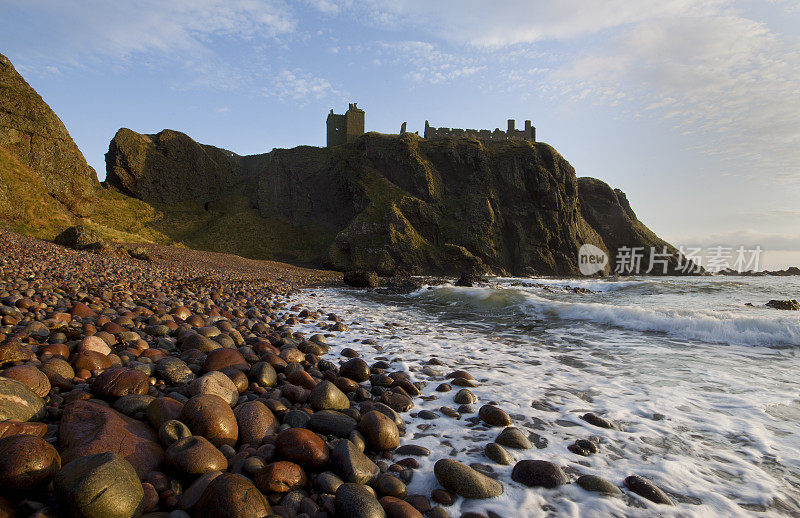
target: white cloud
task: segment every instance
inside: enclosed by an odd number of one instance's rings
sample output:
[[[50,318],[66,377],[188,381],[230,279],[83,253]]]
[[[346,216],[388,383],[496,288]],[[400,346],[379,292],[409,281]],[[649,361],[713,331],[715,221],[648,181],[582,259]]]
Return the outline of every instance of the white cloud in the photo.
[[[379,42],[376,49],[370,49],[371,52],[376,52],[381,58],[380,63],[390,63],[399,64],[408,69],[403,76],[414,83],[430,83],[434,84],[443,83],[460,78],[474,75],[486,69],[482,59],[477,56],[465,56],[441,51],[433,43],[418,41],[402,41],[398,42]]]
[[[328,80],[321,77],[317,77],[312,74],[300,69],[284,70],[277,74],[273,80],[271,86],[264,92],[268,95],[274,96],[282,100],[291,100],[302,104],[314,100],[323,99],[334,95],[338,95],[338,92]]]
[[[69,60],[76,64],[100,56],[124,58],[136,53],[156,52],[166,55],[201,55],[211,50],[210,39],[216,36],[233,36],[241,38],[270,37],[293,32],[296,27],[296,21],[284,0],[135,0],[120,2],[109,2],[105,0],[5,0],[6,7],[15,9],[23,15],[22,19],[31,21],[31,27],[21,27],[18,54],[25,56],[27,47],[36,48],[36,55],[27,58]],[[28,33],[36,44],[25,45],[23,30]],[[47,32],[47,38],[42,38],[41,32]]]

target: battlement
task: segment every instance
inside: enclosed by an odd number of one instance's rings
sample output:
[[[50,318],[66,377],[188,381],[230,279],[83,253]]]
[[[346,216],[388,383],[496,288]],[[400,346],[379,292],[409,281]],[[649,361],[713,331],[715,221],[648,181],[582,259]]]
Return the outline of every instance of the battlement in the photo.
[[[503,131],[497,128],[493,131],[487,130],[452,128],[441,127],[437,128],[430,126],[428,120],[425,121],[424,138],[431,139],[452,137],[459,138],[472,138],[484,141],[513,140],[524,140],[536,142],[536,130],[532,125],[530,120],[525,120],[525,128],[520,130],[515,129],[515,119],[508,119],[508,131]]]

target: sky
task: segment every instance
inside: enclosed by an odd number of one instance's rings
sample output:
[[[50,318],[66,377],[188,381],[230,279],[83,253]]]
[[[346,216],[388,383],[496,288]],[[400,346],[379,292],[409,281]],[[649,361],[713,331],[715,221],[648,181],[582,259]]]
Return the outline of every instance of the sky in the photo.
[[[575,168],[578,176],[593,176],[625,191],[639,219],[675,246],[762,246],[768,268],[800,263],[800,0],[735,1],[731,0],[494,0],[169,0],[0,0],[0,49],[58,114],[101,180],[105,177],[104,155],[115,132],[123,126],[147,134],[168,128],[185,132],[198,141],[247,155],[300,145],[325,145],[325,116],[331,108],[342,114],[353,101],[366,111],[366,129],[395,134],[405,120],[409,131],[422,131],[426,119],[434,126],[505,129],[507,119],[532,120],[539,140],[553,145]]]

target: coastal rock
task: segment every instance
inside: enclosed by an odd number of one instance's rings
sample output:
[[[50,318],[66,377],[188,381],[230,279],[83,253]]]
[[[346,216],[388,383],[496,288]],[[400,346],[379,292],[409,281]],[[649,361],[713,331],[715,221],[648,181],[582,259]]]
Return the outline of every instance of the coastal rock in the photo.
[[[607,480],[597,476],[591,475],[583,475],[576,480],[576,484],[587,491],[600,493],[612,496],[618,496],[622,495],[622,491],[615,485]]]
[[[376,450],[391,450],[397,448],[399,444],[399,431],[396,425],[392,419],[384,414],[375,410],[372,410],[363,416],[358,426],[360,431],[364,436],[369,446]]]
[[[29,435],[43,438],[46,434],[47,430],[47,426],[45,423],[35,422],[24,422],[9,420],[5,421],[0,421],[0,438],[16,435]]]
[[[111,452],[82,456],[66,464],[56,476],[54,482],[55,491],[64,509],[75,518],[130,518],[140,516],[144,506],[144,491],[134,468],[123,457]]]
[[[197,476],[216,471],[225,471],[228,467],[228,462],[224,455],[206,439],[200,436],[190,436],[179,440],[171,444],[167,449],[165,455],[167,465],[176,473],[180,475]]]
[[[153,430],[144,423],[130,418],[110,408],[88,401],[76,401],[65,408],[59,428],[58,442],[61,449],[62,463],[66,464],[81,457],[98,453],[111,452],[118,454],[131,464],[141,478],[158,467],[161,463],[164,453]]]
[[[359,383],[369,380],[370,374],[370,369],[368,364],[361,358],[352,358],[344,363],[340,368],[339,372],[341,376],[348,378]]]
[[[388,518],[423,518],[423,514],[409,503],[402,500],[396,497],[390,496],[383,496],[379,501],[380,504],[384,509]]]
[[[386,518],[386,514],[382,506],[372,493],[364,485],[353,483],[345,483],[340,485],[336,492],[335,504],[336,514],[337,518]]]
[[[312,469],[319,469],[327,465],[330,458],[330,452],[328,447],[322,439],[312,431],[302,428],[292,428],[279,433],[275,441],[275,445],[277,453],[280,457],[287,460]]]
[[[490,459],[499,464],[505,465],[509,465],[514,462],[514,458],[507,450],[497,443],[488,443],[485,448],[484,453]]]
[[[16,435],[0,439],[0,489],[5,493],[43,488],[53,479],[61,468],[61,459],[56,449],[43,439],[32,435]]]
[[[156,371],[159,376],[171,385],[182,385],[191,382],[197,377],[190,369],[187,364],[178,358],[168,356],[156,362]]]
[[[617,428],[614,423],[594,413],[590,412],[581,416],[581,419],[592,425],[600,428],[611,429],[615,429]]]
[[[272,514],[271,508],[265,496],[247,479],[239,475],[228,473],[222,473],[211,481],[194,507],[194,515],[200,518],[247,518],[264,517]]]
[[[340,437],[348,437],[356,428],[358,424],[355,419],[340,412],[329,410],[323,410],[314,413],[310,418],[309,425],[313,431],[326,435],[334,435]]]
[[[477,398],[469,389],[463,388],[456,393],[454,397],[454,403],[459,404],[472,404],[476,402]]]
[[[348,439],[338,439],[332,443],[330,454],[330,459],[331,465],[335,473],[341,477],[344,481],[359,484],[370,484],[375,481],[380,472],[379,467],[373,462]]]
[[[350,271],[344,273],[343,280],[346,285],[358,288],[376,288],[379,284],[379,280],[378,276],[375,272],[367,271]]]
[[[8,378],[0,377],[0,420],[29,421],[34,421],[41,420],[45,415],[45,401],[27,386],[15,380]]]
[[[466,465],[451,459],[439,459],[434,466],[434,472],[437,480],[444,488],[465,498],[484,499],[493,498],[503,493],[504,489],[501,483],[477,471]]]
[[[30,388],[34,393],[40,397],[45,397],[49,393],[51,386],[50,382],[46,374],[31,364],[26,364],[9,367],[2,372],[2,376],[7,378],[16,380]]]
[[[234,446],[238,438],[238,427],[235,415],[228,402],[213,394],[201,394],[193,397],[187,401],[182,408],[179,420],[187,425],[193,433],[204,437],[217,447],[224,445]]]
[[[315,410],[344,410],[350,407],[350,401],[347,396],[332,383],[324,379],[316,385],[311,391],[309,401]]]
[[[483,422],[491,426],[510,426],[512,423],[510,416],[503,410],[495,406],[487,404],[482,406],[479,410],[478,415]]]
[[[784,310],[796,311],[800,311],[800,304],[797,300],[791,299],[793,300],[771,300],[766,303],[765,306],[775,309]]]
[[[237,406],[234,411],[239,431],[239,438],[240,442],[250,444],[259,444],[267,435],[275,433],[278,428],[279,424],[273,413],[262,403],[258,401],[247,401]]]
[[[658,504],[673,506],[675,505],[671,498],[662,490],[650,481],[638,475],[632,475],[627,477],[624,481],[626,487],[636,494],[646,499]]]
[[[523,484],[529,487],[542,487],[551,489],[569,482],[568,477],[560,467],[550,462],[541,460],[522,460],[515,465],[511,475],[512,480]]]
[[[209,352],[203,365],[203,372],[222,371],[227,368],[234,368],[240,370],[249,370],[249,365],[242,355],[238,350],[234,349],[223,348],[214,350]]]
[[[298,465],[294,463],[285,461],[280,461],[274,463],[268,464],[255,475],[254,480],[256,487],[261,491],[265,493],[287,493],[305,487],[307,483],[307,477],[305,471]]]
[[[215,395],[227,402],[229,406],[234,406],[238,400],[239,396],[238,390],[231,379],[220,371],[211,371],[190,383],[188,387],[189,394],[193,396],[202,395]]]
[[[142,395],[147,393],[149,388],[149,377],[144,373],[136,369],[120,368],[113,368],[103,371],[92,383],[92,389],[100,395],[109,398],[118,398],[130,394],[137,394]]]
[[[499,434],[495,440],[497,444],[511,448],[518,449],[528,449],[533,446],[530,441],[521,430],[515,427],[507,427]]]
[[[38,94],[14,68],[9,59],[0,54],[0,115],[0,146],[6,149],[34,173],[28,182],[36,181],[39,185],[33,185],[66,206],[69,211],[82,214],[81,207],[99,185],[95,172],[88,164],[62,122]],[[42,209],[51,207],[52,203],[43,203],[40,208],[40,218]]]

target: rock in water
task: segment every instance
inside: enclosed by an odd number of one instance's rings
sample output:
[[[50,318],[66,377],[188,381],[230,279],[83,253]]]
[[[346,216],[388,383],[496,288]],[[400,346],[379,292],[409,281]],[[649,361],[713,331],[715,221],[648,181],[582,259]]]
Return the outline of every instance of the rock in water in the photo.
[[[662,490],[650,481],[638,475],[631,475],[625,479],[624,483],[631,491],[642,497],[655,503],[673,506],[675,505],[671,498]]]
[[[130,418],[108,407],[90,401],[77,401],[67,406],[62,417],[59,432],[59,444],[61,448],[62,463],[67,464],[74,460],[87,455],[106,452],[112,452],[120,455],[133,466],[137,474],[143,478],[161,464],[164,453],[152,428],[141,422]]]
[[[377,273],[370,271],[350,271],[343,274],[343,282],[349,286],[360,288],[376,288],[379,284],[379,279]]]
[[[56,493],[62,505],[62,509],[75,518],[129,518],[139,516],[142,512],[144,497],[144,491],[135,470],[125,459],[115,453],[107,452],[80,457],[65,465],[55,478],[54,485]]]
[[[600,477],[592,475],[583,475],[576,480],[577,485],[578,485],[586,491],[595,492],[616,496],[621,495],[622,491],[615,485],[609,481]]]
[[[510,448],[519,449],[529,449],[533,446],[530,441],[521,430],[515,427],[507,427],[499,434],[495,441],[496,443]]]
[[[15,380],[3,377],[0,377],[0,421],[8,420],[21,421],[34,421],[41,420],[45,415],[45,401],[35,393],[27,386]]]
[[[511,475],[512,480],[523,484],[530,487],[543,487],[551,489],[569,482],[568,477],[560,467],[550,462],[541,460],[522,460],[515,465]]]
[[[293,428],[280,432],[275,441],[275,445],[278,455],[289,461],[314,469],[318,469],[324,467],[328,462],[330,458],[329,448],[321,438],[310,430],[302,428]]]
[[[446,489],[466,498],[479,499],[487,499],[501,495],[505,489],[501,483],[477,471],[466,465],[451,459],[439,459],[434,466],[434,473],[439,483]]]
[[[495,406],[486,404],[479,409],[479,415],[480,419],[491,426],[510,426],[512,423],[510,416],[503,410]]]
[[[353,483],[344,483],[339,486],[336,492],[335,504],[336,514],[337,518],[385,518],[386,516],[384,509],[372,493],[364,485]]]
[[[800,304],[797,300],[791,299],[793,300],[771,300],[766,303],[766,306],[774,309],[796,311],[800,311]]]

